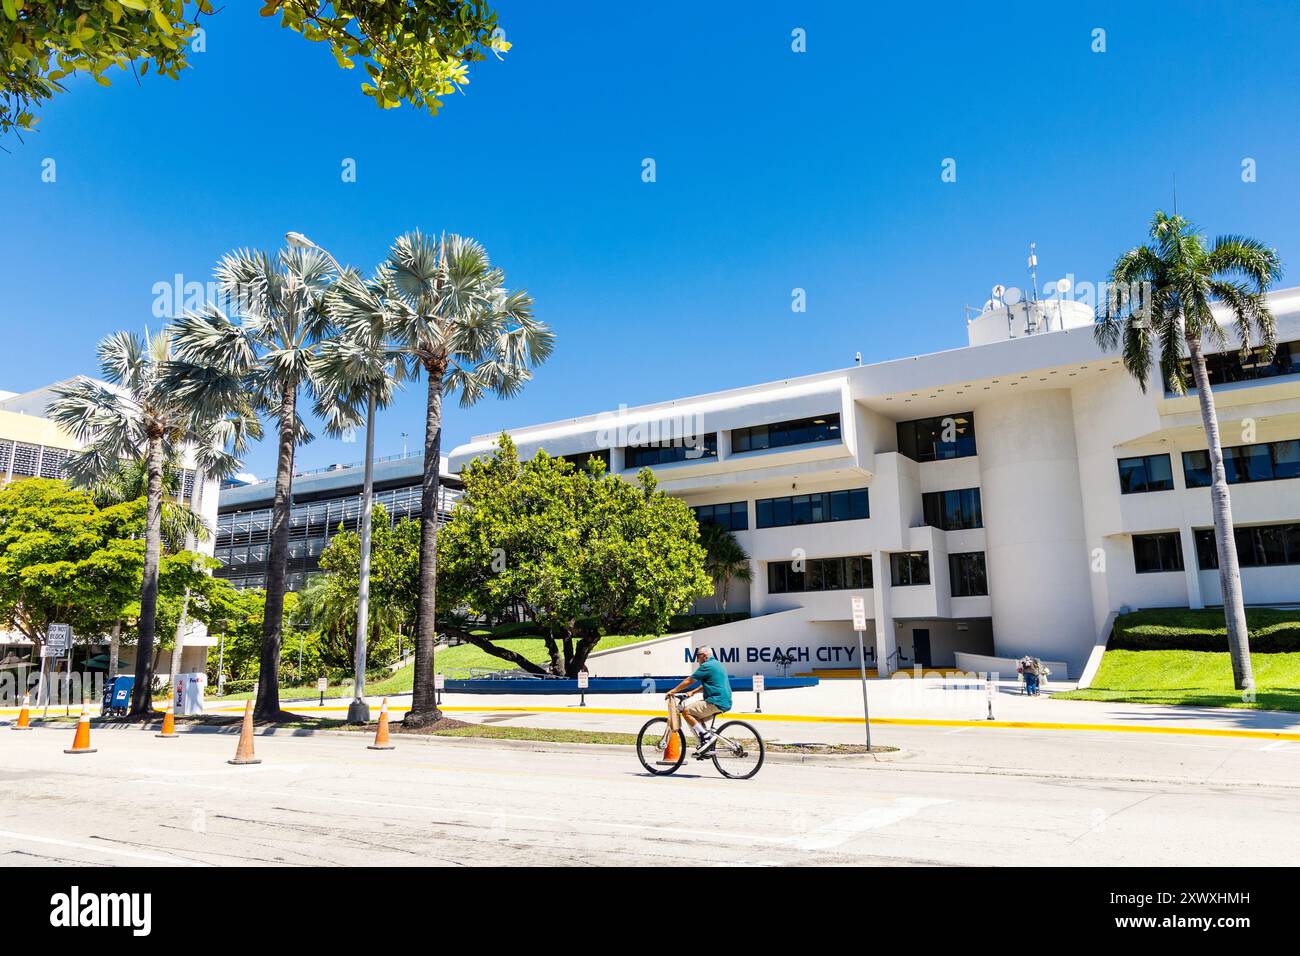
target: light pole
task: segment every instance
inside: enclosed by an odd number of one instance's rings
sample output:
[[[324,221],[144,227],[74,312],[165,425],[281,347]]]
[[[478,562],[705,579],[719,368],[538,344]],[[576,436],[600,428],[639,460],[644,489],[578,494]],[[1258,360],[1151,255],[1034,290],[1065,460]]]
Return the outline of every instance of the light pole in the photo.
[[[366,445],[360,530],[359,584],[354,669],[354,696],[348,707],[347,723],[368,723],[370,715],[364,695],[371,553],[371,518],[373,491],[374,420],[376,406],[375,391],[371,389],[368,396],[366,426]],[[301,233],[289,231],[285,237],[287,243],[293,247],[317,250],[329,258],[340,275],[345,271],[331,254]]]

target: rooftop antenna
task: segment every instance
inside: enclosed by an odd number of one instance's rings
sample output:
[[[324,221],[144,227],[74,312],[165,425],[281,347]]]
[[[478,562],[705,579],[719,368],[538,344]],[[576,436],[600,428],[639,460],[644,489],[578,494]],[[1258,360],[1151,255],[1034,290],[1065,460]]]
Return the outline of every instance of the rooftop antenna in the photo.
[[[855,352],[855,365],[860,366],[862,361],[861,351]]]
[[[1032,242],[1029,245],[1029,254],[1027,262],[1031,277],[1032,298],[1026,304],[1026,322],[1027,330],[1031,333],[1036,330],[1037,324],[1036,317],[1031,314],[1037,311],[1039,296],[1038,291],[1037,268],[1036,243]]]
[[[1173,196],[1173,213],[1176,217],[1178,214],[1177,194],[1176,179],[1176,172],[1172,174]]]

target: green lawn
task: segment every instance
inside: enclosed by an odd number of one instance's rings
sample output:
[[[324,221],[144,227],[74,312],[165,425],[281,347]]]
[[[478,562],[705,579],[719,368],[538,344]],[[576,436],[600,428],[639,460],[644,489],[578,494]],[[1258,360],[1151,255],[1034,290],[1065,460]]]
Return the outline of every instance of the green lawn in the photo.
[[[449,676],[467,676],[463,673],[470,668],[505,670],[517,669],[513,663],[492,655],[472,645],[464,645],[438,649],[435,657],[437,670]],[[367,682],[366,688],[367,696],[381,696],[409,692],[413,685],[413,663],[402,668],[383,680]],[[535,637],[497,638],[497,643],[517,652],[532,662],[542,663],[549,659],[543,639]],[[613,635],[602,638],[596,649],[604,650],[653,639],[661,635]],[[296,687],[282,685],[280,690],[281,700],[319,695],[313,682]],[[331,685],[325,692],[327,697],[344,696],[350,692],[350,688],[340,685]],[[251,693],[231,694],[222,700],[239,700],[251,698]]]
[[[1233,687],[1230,659],[1228,653],[1180,650],[1116,650],[1106,650],[1093,685],[1088,689],[1055,694],[1053,699],[1069,699],[1300,711],[1300,653],[1252,653],[1252,659],[1256,685],[1256,701],[1246,703]]]
[[[1225,616],[1221,608],[1191,609],[1183,608],[1142,609],[1117,617],[1109,647],[1114,649],[1135,650],[1182,650],[1227,651]],[[1300,609],[1246,608],[1246,619],[1252,651],[1285,652],[1300,651]]]

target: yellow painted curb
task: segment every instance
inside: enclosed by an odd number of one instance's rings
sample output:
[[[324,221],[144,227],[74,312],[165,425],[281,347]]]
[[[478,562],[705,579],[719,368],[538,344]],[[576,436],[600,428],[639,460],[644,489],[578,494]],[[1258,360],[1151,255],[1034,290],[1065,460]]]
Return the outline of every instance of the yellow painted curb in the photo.
[[[1300,732],[1116,724],[913,718],[883,718],[872,718],[874,725],[991,729],[1018,729],[1056,731],[1136,733],[1254,739],[1277,741],[1300,741]],[[637,716],[662,716],[664,712],[656,710],[586,707],[484,707],[442,706],[444,712],[477,713],[550,713]],[[736,713],[735,719],[797,723],[862,724],[861,720],[855,717],[808,715]],[[347,706],[311,706],[292,708],[293,712],[347,711]],[[224,708],[213,712],[242,713],[242,708]],[[410,708],[390,705],[390,713],[405,712]]]

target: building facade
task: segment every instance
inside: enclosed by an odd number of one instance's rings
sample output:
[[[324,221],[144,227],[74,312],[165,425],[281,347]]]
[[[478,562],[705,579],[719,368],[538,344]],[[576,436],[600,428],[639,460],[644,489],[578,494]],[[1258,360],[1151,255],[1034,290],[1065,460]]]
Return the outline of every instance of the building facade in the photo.
[[[339,465],[297,473],[293,480],[287,584],[290,590],[299,590],[310,575],[319,569],[319,556],[339,530],[356,531],[359,526],[364,470],[360,464]],[[274,499],[274,480],[222,487],[216,527],[215,554],[223,567],[216,573],[238,587],[264,588],[270,542],[271,512]],[[418,517],[422,511],[423,455],[409,455],[378,460],[374,467],[374,502],[384,506],[391,521]],[[444,519],[459,494],[461,485],[454,475],[443,475],[440,488],[440,510]]]
[[[662,489],[685,500],[701,519],[730,528],[751,557],[753,582],[731,590],[730,609],[749,611],[750,619],[709,629],[708,638],[733,673],[775,673],[783,657],[793,670],[859,666],[850,598],[863,597],[868,615],[866,664],[884,672],[917,665],[997,668],[1028,652],[1054,664],[1056,677],[1076,677],[1120,610],[1219,604],[1203,427],[1196,396],[1170,393],[1155,372],[1146,393],[1093,339],[1091,307],[1066,299],[990,307],[968,323],[966,347],[509,431],[523,455],[602,456],[616,475],[651,467]],[[1300,288],[1270,295],[1281,345],[1270,364],[1233,353],[1211,357],[1211,372],[1228,467],[1246,602],[1253,604],[1300,602]],[[451,452],[452,470],[492,450],[496,436],[481,436]]]

